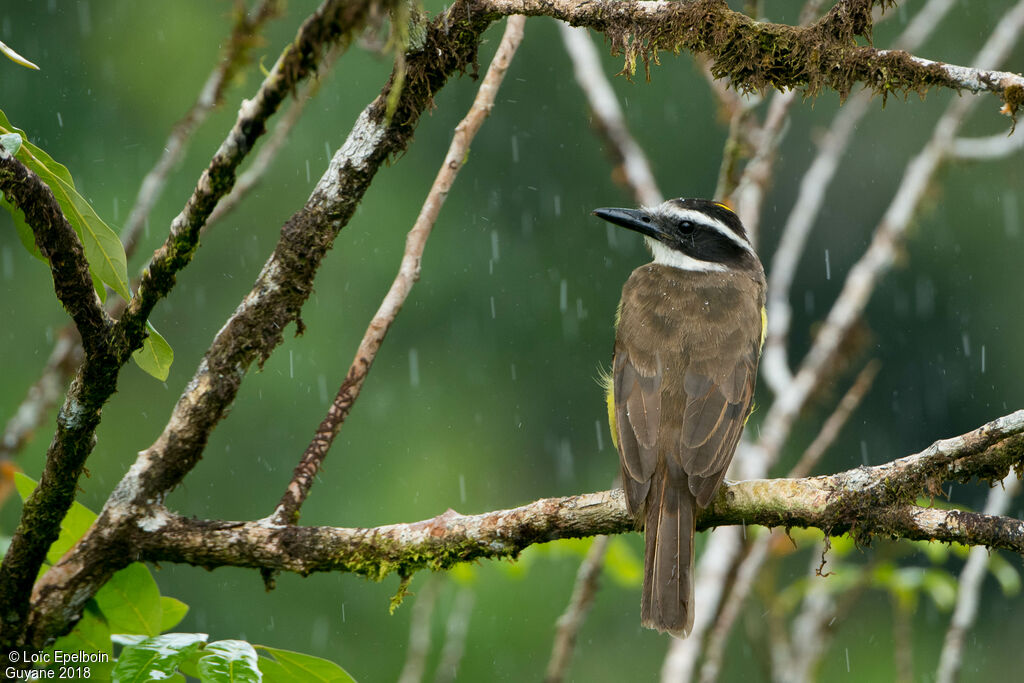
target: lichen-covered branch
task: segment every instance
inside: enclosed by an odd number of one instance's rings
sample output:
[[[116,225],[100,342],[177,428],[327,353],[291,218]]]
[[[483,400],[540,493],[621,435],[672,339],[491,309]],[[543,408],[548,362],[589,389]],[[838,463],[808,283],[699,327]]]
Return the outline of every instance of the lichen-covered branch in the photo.
[[[484,4],[501,14],[547,15],[575,26],[586,26],[606,34],[614,53],[624,55],[626,73],[633,73],[639,61],[643,61],[648,72],[661,51],[687,51],[709,57],[714,78],[727,78],[736,89],[753,90],[798,88],[810,95],[833,89],[844,99],[858,82],[880,95],[922,93],[935,87],[993,92],[1001,97],[1013,112],[1024,99],[1024,76],[949,65],[915,57],[899,50],[881,50],[857,44],[857,37],[871,38],[873,6],[891,7],[891,0],[841,0],[821,20],[802,28],[754,20],[739,12],[731,11],[724,0],[605,2],[586,0],[491,0]]]
[[[392,81],[360,115],[345,144],[336,154],[306,204],[284,224],[278,244],[248,294],[217,335],[175,407],[165,429],[152,446],[142,452],[112,494],[95,524],[73,551],[35,583],[29,640],[41,644],[67,629],[77,619],[87,599],[117,570],[117,550],[123,548],[136,513],[180,482],[201,457],[211,431],[230,406],[251,363],[264,361],[282,340],[285,328],[293,321],[302,329],[299,312],[312,290],[313,279],[326,252],[359,203],[376,172],[388,158],[406,148],[419,117],[451,75],[474,65],[481,34],[497,15],[475,16],[464,3],[457,3],[426,27],[423,41],[407,53],[404,84],[391,117],[386,116]],[[201,213],[210,195],[203,188],[215,177],[206,171],[193,200],[175,223],[181,226],[181,244],[166,245],[153,257],[167,275],[190,257],[196,226],[187,218]],[[130,308],[122,319],[144,319],[145,304]],[[341,15],[363,6],[346,4]],[[235,146],[226,141],[221,150],[230,152]],[[243,115],[255,105],[243,105]],[[142,286],[138,298],[147,296]],[[161,278],[150,274],[153,283]]]
[[[0,188],[9,200],[23,211],[41,252],[49,262],[56,294],[76,325],[86,353],[83,369],[58,415],[56,432],[47,453],[47,460],[38,488],[25,503],[20,521],[0,566],[0,648],[17,644],[23,635],[32,584],[43,562],[47,548],[57,538],[60,522],[75,496],[78,478],[94,442],[94,431],[99,421],[99,409],[116,387],[116,364],[112,371],[109,338],[111,321],[102,308],[95,291],[82,243],[63,213],[50,188],[35,174],[5,150],[0,149]]]
[[[466,516],[451,510],[427,521],[370,528],[303,527],[273,524],[265,520],[249,522],[213,522],[177,516],[159,505],[147,507],[144,515],[137,518],[127,540],[143,560],[183,562],[204,567],[233,566],[289,571],[305,575],[321,571],[347,571],[378,579],[395,572],[405,576],[419,569],[443,570],[458,563],[483,558],[512,558],[530,545],[558,539],[633,531],[634,527],[620,490],[540,500],[517,508]],[[696,527],[701,530],[724,525],[800,526],[821,528],[831,535],[851,531],[863,542],[875,535],[961,543],[1024,552],[1024,521],[981,513],[921,507],[912,500],[942,479],[1001,478],[1013,467],[1024,472],[1024,411],[1018,411],[959,437],[938,441],[923,452],[876,467],[864,467],[832,475],[800,479],[753,480],[724,485],[712,505],[701,514]]]
[[[156,250],[140,280],[137,293],[114,329],[115,341],[127,346],[144,334],[145,324],[153,308],[174,286],[176,274],[190,262],[198,246],[200,231],[217,204],[233,187],[238,166],[251,150],[258,138],[264,134],[266,123],[296,86],[316,69],[325,51],[338,42],[347,41],[364,26],[372,9],[388,5],[387,1],[367,0],[348,2],[341,0],[324,0],[323,4],[302,24],[296,37],[283,52],[253,98],[243,102],[234,125],[203,172],[184,208],[172,222],[166,242]]]

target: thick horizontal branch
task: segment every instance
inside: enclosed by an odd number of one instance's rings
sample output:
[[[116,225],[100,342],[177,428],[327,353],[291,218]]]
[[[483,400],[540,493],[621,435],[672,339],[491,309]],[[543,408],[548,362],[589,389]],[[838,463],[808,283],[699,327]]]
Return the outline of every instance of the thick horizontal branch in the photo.
[[[518,508],[465,516],[452,510],[427,521],[370,528],[298,527],[267,522],[214,522],[176,516],[160,506],[149,507],[138,519],[128,541],[138,556],[145,560],[182,562],[205,567],[234,566],[297,572],[347,571],[379,579],[395,571],[404,576],[418,569],[444,569],[461,562],[485,558],[512,558],[531,545],[558,539],[627,532],[635,528],[619,490],[540,500]],[[962,436],[937,442],[923,452],[879,466],[859,468],[833,475],[799,479],[752,480],[724,485],[710,507],[697,520],[698,530],[727,525],[756,524],[767,526],[814,527],[833,535],[853,530],[862,542],[875,535],[989,546],[1024,553],[1024,521],[996,515],[921,507],[911,503],[924,488],[940,480],[998,476],[1015,466],[1024,471],[1024,411],[1019,411]]]

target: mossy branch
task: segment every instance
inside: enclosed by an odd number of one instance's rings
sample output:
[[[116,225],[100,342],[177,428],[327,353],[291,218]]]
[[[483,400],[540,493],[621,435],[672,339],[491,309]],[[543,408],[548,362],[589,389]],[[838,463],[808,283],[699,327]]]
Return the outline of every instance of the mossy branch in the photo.
[[[450,510],[430,520],[371,528],[302,527],[273,524],[266,520],[247,522],[202,521],[177,515],[158,505],[147,509],[129,540],[141,558],[156,562],[171,561],[206,567],[233,566],[289,571],[304,575],[324,571],[346,571],[379,580],[394,572],[404,577],[420,569],[442,570],[470,560],[514,558],[528,546],[558,539],[631,532],[635,529],[620,490],[538,500],[522,507],[466,516]],[[999,479],[1013,468],[1024,475],[1024,411],[1019,411],[962,436],[940,441],[918,454],[875,467],[863,467],[833,475],[796,479],[754,480],[723,485],[713,504],[698,517],[697,529],[744,524],[819,528],[831,535],[852,531],[861,543],[875,536],[954,542],[1024,552],[1024,521],[965,511],[920,507],[914,501],[947,480]]]
[[[728,80],[736,90],[798,89],[810,97],[832,89],[844,100],[859,82],[885,99],[889,94],[923,94],[936,87],[976,92],[989,91],[1003,98],[1007,114],[1014,114],[1024,98],[1024,77],[1018,74],[961,67],[915,57],[903,51],[881,50],[857,41],[871,42],[872,10],[877,5],[884,9],[894,4],[891,0],[841,0],[821,19],[803,28],[754,20],[742,13],[730,10],[724,0],[610,2],[586,0],[479,0],[480,11],[550,17],[603,33],[610,41],[612,53],[624,56],[623,74],[632,75],[641,61],[649,78],[651,64],[659,64],[659,53],[687,51],[708,57],[714,77]]]

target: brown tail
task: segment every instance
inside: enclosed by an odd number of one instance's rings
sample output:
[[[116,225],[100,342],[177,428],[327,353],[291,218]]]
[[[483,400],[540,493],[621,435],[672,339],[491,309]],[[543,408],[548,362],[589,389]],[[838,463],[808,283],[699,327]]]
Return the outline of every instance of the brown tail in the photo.
[[[671,482],[664,472],[655,473],[654,481],[647,499],[645,522],[645,566],[641,610],[642,625],[684,639],[692,629],[694,617],[693,605],[694,517],[695,500],[685,482]]]

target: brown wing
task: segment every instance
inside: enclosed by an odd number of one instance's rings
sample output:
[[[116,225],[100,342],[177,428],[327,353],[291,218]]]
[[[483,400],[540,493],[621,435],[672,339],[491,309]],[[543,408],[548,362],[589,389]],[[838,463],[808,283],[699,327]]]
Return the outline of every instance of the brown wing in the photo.
[[[629,511],[634,515],[641,510],[648,493],[658,457],[658,437],[661,408],[661,387],[662,375],[660,367],[639,369],[625,350],[617,345],[613,361],[613,382],[615,417],[624,487]]]
[[[719,364],[715,373],[712,369],[713,363],[703,364],[693,358],[684,376],[683,384],[686,400],[676,452],[683,468],[689,477],[688,484],[700,507],[705,507],[709,503],[722,480],[734,454],[752,400],[758,357],[757,344],[747,343],[748,352],[738,358],[732,368],[720,366],[722,360],[729,361],[728,355],[715,361]]]

